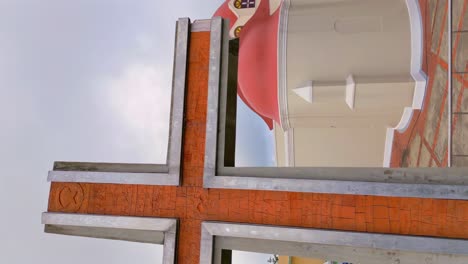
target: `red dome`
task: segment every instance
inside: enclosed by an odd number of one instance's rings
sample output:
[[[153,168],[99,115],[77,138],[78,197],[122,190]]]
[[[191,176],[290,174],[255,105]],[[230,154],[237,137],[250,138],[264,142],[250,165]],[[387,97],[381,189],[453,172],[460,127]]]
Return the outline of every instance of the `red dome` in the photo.
[[[279,15],[279,9],[272,15],[270,15],[270,5],[268,0],[262,0],[255,13],[242,29],[240,35],[238,73],[238,95],[244,102],[264,120],[271,130],[273,127],[273,120],[280,124],[278,101],[278,37]],[[228,10],[227,0],[219,10],[225,6]],[[233,24],[231,20],[231,28]],[[223,18],[227,18],[221,15]]]
[[[230,23],[229,28],[232,28],[238,18],[236,14],[230,9],[228,4],[230,1],[231,0],[226,0],[217,10],[214,14],[213,17],[222,17],[226,19],[229,19]]]

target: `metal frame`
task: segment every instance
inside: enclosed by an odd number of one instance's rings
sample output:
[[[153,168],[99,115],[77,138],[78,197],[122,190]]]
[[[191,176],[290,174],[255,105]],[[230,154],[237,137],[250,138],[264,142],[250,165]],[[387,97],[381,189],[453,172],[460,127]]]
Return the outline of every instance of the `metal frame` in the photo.
[[[300,167],[288,168],[274,168],[270,167],[254,168],[226,167],[224,164],[226,124],[226,101],[227,87],[229,38],[227,24],[221,17],[212,19],[211,32],[209,78],[207,119],[204,172],[204,188],[247,189],[304,192],[354,194],[384,196],[411,197],[450,199],[468,199],[468,170],[464,168],[341,168]]]
[[[159,244],[163,245],[163,264],[175,264],[177,220],[169,218],[134,217],[120,216],[110,216],[100,215],[78,214],[54,213],[42,213],[42,222],[45,226],[45,232],[66,235],[81,236],[132,241]],[[156,239],[150,239],[153,235]]]
[[[206,264],[219,263],[219,249],[229,249],[267,253],[276,253],[284,255],[291,255],[311,257],[332,257],[339,259],[350,257],[359,258],[365,256],[370,263],[405,263],[448,263],[447,259],[452,263],[465,263],[468,259],[468,240],[423,237],[396,235],[365,233],[298,228],[215,222],[202,222],[202,230],[200,263]],[[342,261],[356,261],[356,259],[345,259]]]
[[[180,168],[183,136],[183,123],[187,68],[187,60],[189,44],[189,36],[191,28],[190,20],[187,18],[182,18],[177,21],[176,30],[172,96],[168,152],[168,158],[166,164],[123,164],[101,163],[63,162],[55,162],[53,170],[48,173],[48,181],[65,182],[115,183],[128,184],[163,185],[179,185],[180,179]],[[197,30],[203,29],[206,24],[206,20],[201,20],[193,24],[193,28]]]

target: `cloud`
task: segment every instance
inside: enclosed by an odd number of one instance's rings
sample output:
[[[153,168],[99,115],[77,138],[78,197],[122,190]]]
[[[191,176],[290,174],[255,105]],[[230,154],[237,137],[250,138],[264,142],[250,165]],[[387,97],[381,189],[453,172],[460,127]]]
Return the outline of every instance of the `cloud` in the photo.
[[[119,137],[116,137],[116,143],[120,148],[129,149],[136,149],[142,152],[141,159],[146,162],[159,163],[165,163],[167,152],[169,124],[171,89],[171,83],[169,79],[170,73],[167,69],[157,65],[135,63],[126,66],[120,75],[99,81],[99,89],[102,93],[98,98],[105,98],[104,105],[122,125],[125,131],[118,131],[124,134],[126,138],[131,139],[126,141]]]

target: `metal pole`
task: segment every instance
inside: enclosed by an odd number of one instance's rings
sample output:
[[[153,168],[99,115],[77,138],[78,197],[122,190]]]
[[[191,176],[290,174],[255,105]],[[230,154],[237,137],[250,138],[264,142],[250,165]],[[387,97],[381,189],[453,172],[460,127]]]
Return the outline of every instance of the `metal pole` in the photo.
[[[452,166],[452,109],[452,97],[453,93],[452,86],[452,0],[448,0],[448,13],[447,15],[448,19],[447,23],[448,43],[448,96],[448,147],[447,145],[448,153],[448,161],[447,166],[450,167]]]

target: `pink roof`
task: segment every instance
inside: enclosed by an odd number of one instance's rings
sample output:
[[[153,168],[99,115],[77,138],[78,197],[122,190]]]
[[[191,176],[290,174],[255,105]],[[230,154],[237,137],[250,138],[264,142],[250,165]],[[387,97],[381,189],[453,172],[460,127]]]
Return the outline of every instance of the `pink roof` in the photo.
[[[278,60],[278,37],[279,15],[279,9],[272,15],[270,15],[269,0],[262,0],[256,12],[243,28],[240,34],[239,58],[238,71],[238,94],[243,101],[264,120],[271,130],[273,127],[273,120],[280,124],[278,104],[278,82],[277,78]],[[227,5],[228,0],[223,6]]]
[[[232,27],[237,20],[238,18],[234,12],[229,8],[228,4],[230,1],[231,0],[226,0],[217,10],[214,14],[213,17],[222,17],[226,19],[229,19],[230,23],[230,24],[229,28],[233,28]]]

